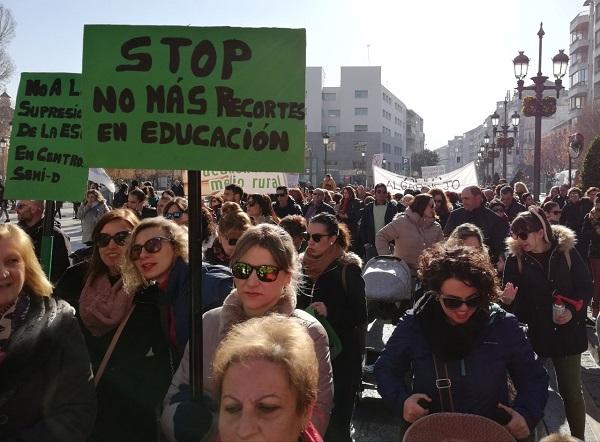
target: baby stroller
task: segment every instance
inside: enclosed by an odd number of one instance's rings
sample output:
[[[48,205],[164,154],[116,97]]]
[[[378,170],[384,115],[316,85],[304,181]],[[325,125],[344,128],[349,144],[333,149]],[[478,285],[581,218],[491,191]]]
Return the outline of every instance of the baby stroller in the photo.
[[[405,311],[413,306],[413,299],[414,283],[409,266],[402,260],[394,256],[383,255],[374,257],[368,261],[363,270],[362,275],[365,282],[365,292],[367,300],[370,327],[370,331],[374,331],[375,328],[380,327],[383,333],[383,322],[396,324]],[[381,341],[377,343],[369,342],[370,338],[368,333],[363,362],[361,393],[364,389],[376,389],[376,383],[374,375],[374,364],[383,348],[384,343]],[[358,399],[362,398],[360,392]]]

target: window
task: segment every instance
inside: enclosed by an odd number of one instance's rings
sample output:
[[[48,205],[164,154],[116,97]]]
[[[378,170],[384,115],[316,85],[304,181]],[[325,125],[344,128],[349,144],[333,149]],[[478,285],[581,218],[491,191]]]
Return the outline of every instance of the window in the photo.
[[[581,69],[570,76],[570,87],[572,87],[579,84],[585,84],[586,82],[587,73],[587,69]]]
[[[391,136],[391,130],[388,128],[384,126],[382,128],[382,133],[385,135]]]
[[[354,114],[357,116],[364,116],[368,115],[368,108],[360,107],[362,108],[354,108]]]
[[[354,125],[354,132],[367,132],[368,130],[368,125]]]
[[[353,161],[353,169],[360,169],[360,170],[364,169],[365,165],[364,161]]]
[[[382,110],[382,114],[383,118],[388,119],[386,120],[391,120],[391,113],[387,112],[386,110]]]
[[[368,90],[355,90],[355,98],[368,98]]]
[[[323,101],[335,101],[336,99],[336,94],[334,93],[322,93],[322,97]]]
[[[580,31],[575,31],[571,33],[571,44],[572,44],[579,40],[582,40],[584,37],[583,33]]]
[[[401,154],[401,150],[400,146],[394,146],[394,153],[395,155],[399,155]]]
[[[598,55],[595,59],[595,72],[600,72],[600,55]]]
[[[328,133],[330,137],[336,135],[337,133],[337,127],[335,126],[328,126],[327,133]]]
[[[600,46],[600,30],[597,30],[595,33],[595,45],[596,47]]]
[[[571,55],[571,66],[572,66],[578,63],[583,63],[587,62],[587,53],[581,51],[577,51]]]
[[[582,109],[585,105],[585,97],[583,96],[579,96],[575,97],[570,98],[570,109],[573,110],[578,109]]]
[[[384,142],[382,144],[382,149],[383,153],[391,153],[391,144]]]
[[[329,109],[327,113],[328,117],[340,117],[340,110],[338,109]]]
[[[401,135],[399,134],[401,133],[395,132],[394,133],[394,137],[399,138],[400,138]]]
[[[391,105],[392,101],[391,97],[384,92],[383,94],[382,92],[382,97],[384,102]]]

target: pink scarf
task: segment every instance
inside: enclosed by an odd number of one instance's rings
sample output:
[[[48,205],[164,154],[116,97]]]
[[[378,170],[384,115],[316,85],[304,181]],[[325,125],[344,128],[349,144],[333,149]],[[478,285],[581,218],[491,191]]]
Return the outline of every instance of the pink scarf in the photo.
[[[117,327],[123,319],[131,307],[133,298],[127,294],[123,287],[122,279],[119,279],[112,287],[107,275],[103,275],[98,277],[92,282],[90,277],[86,282],[81,294],[79,302],[81,319],[88,330],[95,336],[100,336],[104,335]]]

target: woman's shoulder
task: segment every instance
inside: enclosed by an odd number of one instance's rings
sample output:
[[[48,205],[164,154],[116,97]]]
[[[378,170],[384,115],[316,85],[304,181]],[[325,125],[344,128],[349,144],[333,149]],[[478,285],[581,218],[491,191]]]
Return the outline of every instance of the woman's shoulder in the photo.
[[[327,332],[319,321],[313,316],[307,312],[303,310],[299,309],[295,309],[290,316],[290,317],[304,327],[306,327],[309,334],[314,339],[320,337],[327,336]]]
[[[363,262],[361,258],[353,252],[345,252],[338,260],[340,265],[349,267],[353,267],[361,271]]]

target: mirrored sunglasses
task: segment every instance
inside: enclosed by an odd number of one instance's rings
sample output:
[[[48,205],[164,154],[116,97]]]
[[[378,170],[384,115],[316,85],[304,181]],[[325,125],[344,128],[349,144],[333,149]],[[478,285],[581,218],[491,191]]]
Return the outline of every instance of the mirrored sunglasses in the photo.
[[[177,212],[173,212],[165,214],[164,216],[165,218],[170,220],[177,219],[181,218],[186,212],[178,211]]]
[[[139,259],[142,251],[142,249],[151,254],[158,253],[162,248],[162,242],[165,241],[170,242],[174,241],[170,238],[159,236],[148,240],[143,244],[136,244],[131,247],[130,254],[130,258],[133,262]]]
[[[108,246],[111,240],[114,240],[115,243],[120,246],[124,246],[127,240],[131,234],[131,231],[120,231],[112,236],[106,233],[100,233],[95,236],[95,243],[99,246],[97,247],[103,248]]]
[[[280,270],[277,266],[269,265],[252,266],[252,265],[242,262],[237,262],[231,267],[233,276],[237,279],[241,279],[245,280],[249,278],[253,271],[256,271],[256,274],[259,280],[263,282],[274,282],[277,278]]]
[[[479,296],[475,296],[465,300],[457,298],[441,296],[441,299],[445,307],[452,310],[455,310],[459,308],[464,304],[469,308],[473,309],[479,306],[481,297]]]

